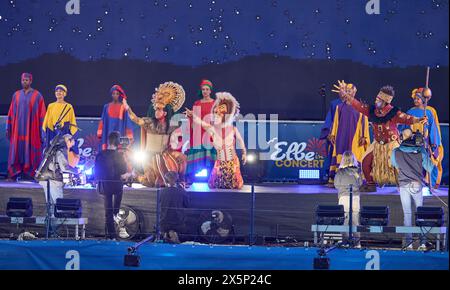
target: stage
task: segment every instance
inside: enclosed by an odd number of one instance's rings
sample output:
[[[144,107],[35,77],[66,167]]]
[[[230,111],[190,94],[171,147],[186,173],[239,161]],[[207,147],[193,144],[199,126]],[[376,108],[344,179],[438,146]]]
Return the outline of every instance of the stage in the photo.
[[[310,226],[315,223],[314,213],[316,205],[323,204],[337,204],[337,190],[320,185],[283,184],[255,184],[254,217],[253,229],[257,244],[272,244],[281,241],[288,241],[301,244],[306,241],[312,242],[313,236]],[[251,230],[251,209],[252,201],[251,186],[246,184],[242,190],[210,190],[206,184],[199,184],[195,183],[187,190],[190,201],[190,206],[186,211],[188,227],[185,234],[187,239],[199,242],[199,228],[205,217],[211,217],[211,210],[221,210],[231,215],[235,228],[235,243],[245,244]],[[140,233],[136,236],[137,240],[156,231],[156,202],[157,190],[153,188],[133,188],[125,187],[122,205],[132,208],[139,213]],[[76,198],[81,199],[83,208],[83,217],[89,218],[86,233],[86,238],[102,239],[104,235],[104,211],[102,198],[93,187],[66,187],[63,194],[67,198]],[[0,185],[0,214],[4,216],[7,202],[10,197],[29,197],[33,198],[34,216],[45,216],[45,202],[43,189],[37,183],[13,183],[2,181]],[[384,205],[390,207],[390,226],[399,226],[403,224],[403,214],[399,196],[395,187],[378,188],[377,193],[361,193],[361,205]],[[397,234],[365,234],[361,236],[369,244],[379,242],[396,248],[400,246],[401,236]],[[42,236],[44,231],[43,227],[33,226],[20,226],[1,224],[0,229],[1,238],[8,238],[11,232],[17,234],[26,229],[36,231]],[[424,199],[424,206],[442,206],[441,202],[434,196],[426,195]],[[444,201],[448,203],[448,188],[441,188],[434,193]],[[445,207],[446,217],[448,213]]]

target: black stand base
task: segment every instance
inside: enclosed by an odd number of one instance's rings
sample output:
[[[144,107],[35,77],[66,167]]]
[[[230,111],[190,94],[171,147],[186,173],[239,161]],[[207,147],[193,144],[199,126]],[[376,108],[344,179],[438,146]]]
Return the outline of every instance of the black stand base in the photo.
[[[326,257],[316,257],[318,258],[314,258],[314,265],[313,263],[314,270],[329,270],[330,264],[330,259]]]
[[[128,254],[124,256],[124,265],[130,267],[139,267],[140,265],[140,256],[133,254]]]

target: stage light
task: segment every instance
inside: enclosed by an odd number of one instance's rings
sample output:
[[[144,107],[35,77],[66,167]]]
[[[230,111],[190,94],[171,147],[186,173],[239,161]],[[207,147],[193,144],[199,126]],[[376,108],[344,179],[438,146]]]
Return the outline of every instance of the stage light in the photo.
[[[142,164],[146,161],[148,157],[146,152],[142,151],[138,150],[140,151],[134,151],[133,156],[133,161],[138,164]]]
[[[259,156],[260,158],[260,154],[258,151],[252,150],[253,151],[248,151],[246,155],[246,164],[242,166],[241,170],[243,178],[245,183],[249,183],[253,184],[260,183],[264,174],[264,162],[260,162]]]
[[[6,214],[9,217],[31,217],[33,214],[33,208],[32,199],[30,198],[21,198],[11,197],[7,203]]]
[[[315,212],[316,216],[316,224],[319,225],[343,225],[345,220],[345,213],[343,205],[318,205]]]
[[[255,154],[251,153],[249,154],[247,154],[247,162],[249,163],[253,163],[255,162],[257,158],[256,158]]]
[[[208,171],[207,169],[203,169],[201,170],[196,173],[195,172],[195,177],[198,178],[203,178],[208,177]]]
[[[429,188],[428,187],[424,187],[423,186],[422,191],[423,196],[430,196],[432,195]]]
[[[85,176],[92,176],[93,174],[93,168],[90,168],[86,170],[83,172],[87,175]]]
[[[191,191],[202,192],[209,192],[210,190],[208,183],[203,182],[195,182],[191,185],[190,189]]]
[[[56,199],[55,210],[55,214],[54,212],[55,217],[60,218],[81,218],[82,214],[82,207],[81,200],[79,199],[70,199],[58,198]]]
[[[299,172],[299,179],[306,179],[311,180],[311,179],[315,180],[319,180],[320,178],[320,170],[314,170],[310,169],[304,170],[305,169],[300,169]]]
[[[444,211],[442,207],[424,207],[422,206],[417,208],[415,216],[415,220],[416,226],[423,227],[439,227],[443,226],[444,222]]]
[[[360,220],[360,224],[366,226],[387,226],[389,222],[389,207],[385,206],[363,206],[360,211],[360,215],[359,220]]]

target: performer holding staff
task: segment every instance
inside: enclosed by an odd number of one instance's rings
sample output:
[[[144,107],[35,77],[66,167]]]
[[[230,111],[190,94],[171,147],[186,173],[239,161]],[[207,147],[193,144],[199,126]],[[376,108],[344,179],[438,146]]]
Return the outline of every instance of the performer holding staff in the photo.
[[[409,126],[414,133],[419,132],[424,135],[426,149],[429,153],[431,159],[436,166],[430,174],[426,176],[426,181],[432,188],[438,188],[442,178],[442,162],[444,155],[444,151],[441,134],[439,121],[436,110],[432,107],[428,105],[428,101],[431,99],[432,93],[428,86],[429,80],[429,68],[427,68],[426,88],[417,88],[413,90],[411,96],[414,102],[414,107],[408,110],[407,113],[416,117],[426,116],[429,121],[425,124],[416,124]],[[401,129],[406,129],[404,125]]]

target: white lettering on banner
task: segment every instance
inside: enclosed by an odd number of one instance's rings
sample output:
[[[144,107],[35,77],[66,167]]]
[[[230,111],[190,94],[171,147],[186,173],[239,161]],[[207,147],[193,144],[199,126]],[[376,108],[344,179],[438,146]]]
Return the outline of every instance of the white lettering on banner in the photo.
[[[366,253],[365,258],[370,260],[366,263],[366,265],[365,269],[368,270],[380,270],[380,256],[378,251],[374,250],[371,250]]]
[[[76,15],[80,14],[80,0],[71,0],[67,2],[65,8],[67,14],[69,15],[78,14]]]
[[[66,264],[65,270],[80,270],[80,256],[78,251],[74,250],[70,250],[66,252],[66,259],[70,259]]]
[[[81,148],[85,142],[84,138],[78,138],[77,140],[78,144],[79,152],[82,157],[90,157],[92,155],[93,149],[94,148],[88,147],[84,148]]]
[[[310,161],[314,160],[315,154],[314,152],[304,152],[307,146],[308,145],[304,142],[299,143],[295,142],[291,143],[287,148],[286,153],[282,153],[283,151],[282,147],[286,146],[289,144],[283,140],[282,142],[278,142],[273,145],[274,151],[271,155],[270,159],[274,161],[287,160],[305,160]]]
[[[380,13],[380,0],[371,0],[367,2],[365,9],[367,14],[370,15],[374,15],[372,14],[379,15]]]

